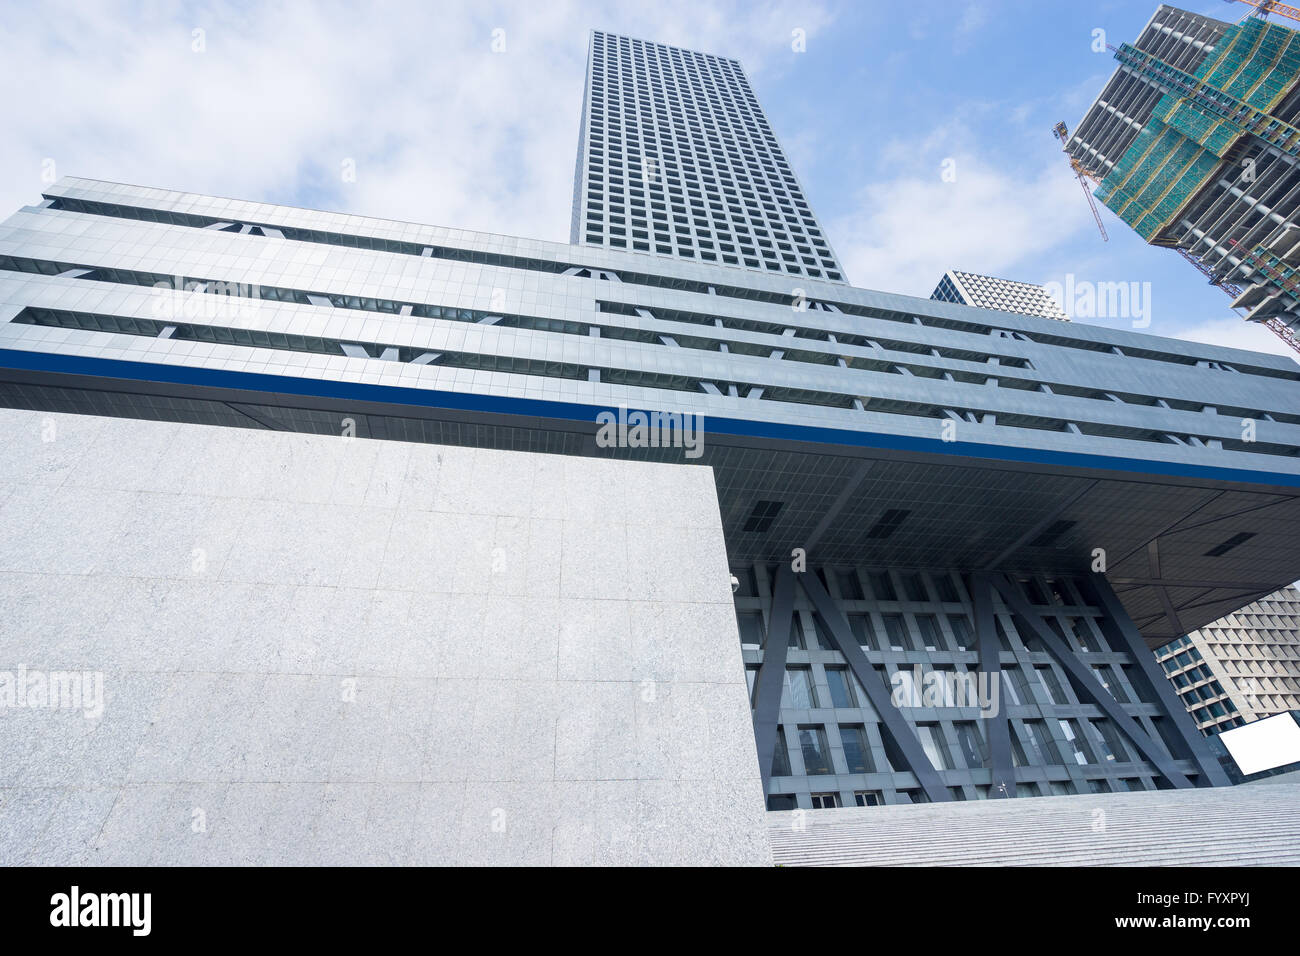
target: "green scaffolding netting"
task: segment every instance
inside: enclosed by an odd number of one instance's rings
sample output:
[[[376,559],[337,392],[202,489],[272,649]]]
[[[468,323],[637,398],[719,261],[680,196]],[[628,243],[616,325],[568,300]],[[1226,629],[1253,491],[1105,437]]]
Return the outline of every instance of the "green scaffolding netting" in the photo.
[[[1214,174],[1231,145],[1246,133],[1240,122],[1240,105],[1268,114],[1296,81],[1300,71],[1300,33],[1256,18],[1230,28],[1194,75],[1202,86],[1227,95],[1221,106],[1165,93],[1158,101],[1147,124],[1096,190],[1096,196],[1147,241],[1152,241]]]

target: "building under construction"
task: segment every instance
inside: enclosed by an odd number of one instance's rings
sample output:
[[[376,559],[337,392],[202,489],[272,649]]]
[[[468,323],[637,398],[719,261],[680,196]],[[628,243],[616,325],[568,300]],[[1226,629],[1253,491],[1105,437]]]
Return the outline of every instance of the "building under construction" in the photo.
[[[1237,25],[1161,5],[1135,42],[1114,48],[1118,68],[1072,134],[1065,137],[1065,149],[1077,166],[1099,184],[1094,195],[1150,244],[1174,248],[1233,297],[1233,306],[1248,309],[1246,319],[1267,324],[1296,348],[1300,319],[1300,283],[1294,275],[1300,254],[1300,32],[1253,15]]]

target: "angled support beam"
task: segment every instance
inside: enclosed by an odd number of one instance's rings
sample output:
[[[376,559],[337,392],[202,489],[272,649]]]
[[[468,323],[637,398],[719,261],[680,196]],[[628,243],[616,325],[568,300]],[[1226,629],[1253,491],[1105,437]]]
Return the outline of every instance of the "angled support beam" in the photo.
[[[860,486],[866,475],[874,465],[873,461],[863,459],[854,471],[846,480],[838,495],[806,539],[804,546],[806,552],[812,552],[832,523],[837,520],[842,510]]]
[[[766,800],[774,755],[780,707],[785,681],[785,665],[793,620],[794,576],[790,563],[783,561],[778,567],[773,588],[768,631],[763,650],[763,660],[755,680],[753,717],[757,750],[762,780],[763,793]]]
[[[1044,531],[1068,509],[1097,485],[1098,480],[1091,480],[1063,500],[1047,514],[1034,524],[998,555],[987,566],[986,570],[992,570],[1015,553],[1028,542],[1033,540]]]
[[[1188,788],[1193,785],[1174,765],[1174,761],[1142,730],[1140,726],[1101,685],[1091,670],[1082,663],[1061,638],[1046,626],[1038,612],[1031,606],[1011,580],[1004,573],[990,576],[991,584],[998,590],[1007,606],[1032,629],[1049,653],[1066,672],[1087,701],[1097,706],[1175,788]]]
[[[1178,739],[1185,748],[1184,757],[1193,761],[1211,786],[1225,786],[1231,783],[1218,760],[1211,751],[1205,738],[1197,729],[1193,720],[1175,689],[1156,663],[1155,657],[1104,576],[1095,573],[1086,579],[1105,614],[1102,620],[1107,639],[1127,652],[1176,733]]]
[[[818,615],[830,633],[833,641],[853,672],[880,719],[882,732],[887,736],[897,752],[901,753],[931,802],[945,802],[950,800],[950,795],[909,724],[892,702],[890,693],[863,653],[844,616],[836,606],[814,573],[806,572],[800,575],[800,580]]]
[[[989,767],[991,774],[989,799],[1016,797],[1016,785],[1010,739],[1009,718],[1006,709],[1005,696],[999,687],[997,710],[991,715],[982,719],[989,750]],[[989,674],[989,686],[1001,683],[1000,648],[995,627],[992,588],[986,572],[976,572],[970,576],[980,670]]]

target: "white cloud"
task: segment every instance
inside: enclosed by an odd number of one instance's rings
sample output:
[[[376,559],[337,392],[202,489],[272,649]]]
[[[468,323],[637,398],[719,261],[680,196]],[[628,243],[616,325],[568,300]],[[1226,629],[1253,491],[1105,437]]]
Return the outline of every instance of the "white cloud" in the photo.
[[[1018,268],[1044,252],[1094,227],[1078,184],[1064,163],[1048,165],[1028,176],[1019,176],[962,154],[953,155],[955,180],[944,182],[942,150],[936,148],[949,137],[937,132],[912,149],[895,144],[886,147],[887,155],[908,166],[909,172],[892,180],[868,185],[857,195],[849,213],[827,226],[852,283],[858,286],[928,296],[946,269],[958,269],[1036,282],[1035,277],[1016,274]]]
[[[53,160],[57,173],[567,241],[588,30],[597,27],[738,57],[752,76],[790,61],[790,30],[801,26],[811,38],[831,20],[822,6],[770,1],[757,9],[674,0],[628,9],[563,2],[494,4],[234,4],[219,1],[187,8],[132,3],[0,4],[0,59],[9,77],[21,79],[0,111],[0,220],[39,197],[43,160]],[[505,30],[505,53],[491,51],[495,28]],[[356,183],[343,182],[342,162],[355,160]],[[193,30],[203,29],[204,52],[193,52]]]
[[[1294,360],[1298,360],[1298,353],[1265,326],[1233,317],[1206,321],[1176,333],[1176,338],[1208,344],[1282,355]]]
[[[956,24],[956,32],[959,36],[969,34],[977,31],[989,21],[989,10],[981,3],[976,2],[967,4]]]

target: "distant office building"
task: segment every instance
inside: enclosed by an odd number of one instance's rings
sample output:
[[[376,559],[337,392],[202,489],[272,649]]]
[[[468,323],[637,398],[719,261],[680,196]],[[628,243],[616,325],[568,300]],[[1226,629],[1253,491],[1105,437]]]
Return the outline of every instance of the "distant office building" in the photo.
[[[1134,43],[1121,43],[1114,53],[1120,65],[1066,142],[1066,151],[1100,182],[1095,195],[1149,244],[1177,249],[1211,281],[1232,293],[1238,306],[1251,309],[1246,318],[1266,323],[1292,343],[1300,323],[1300,284],[1294,278],[1300,260],[1300,188],[1300,32],[1253,16],[1235,25],[1162,4]]]
[[[1268,716],[1300,709],[1300,592],[1289,586],[1225,616],[1158,649],[1157,658],[1203,734],[1210,735]]]
[[[1059,304],[1043,287],[1035,284],[951,270],[946,272],[931,295],[931,299],[1020,314],[1031,315],[1063,321],[1070,321]]]
[[[844,281],[843,271],[738,61],[594,30],[590,38],[584,107],[580,133],[570,242],[667,255],[701,262],[761,269],[771,273]]]

